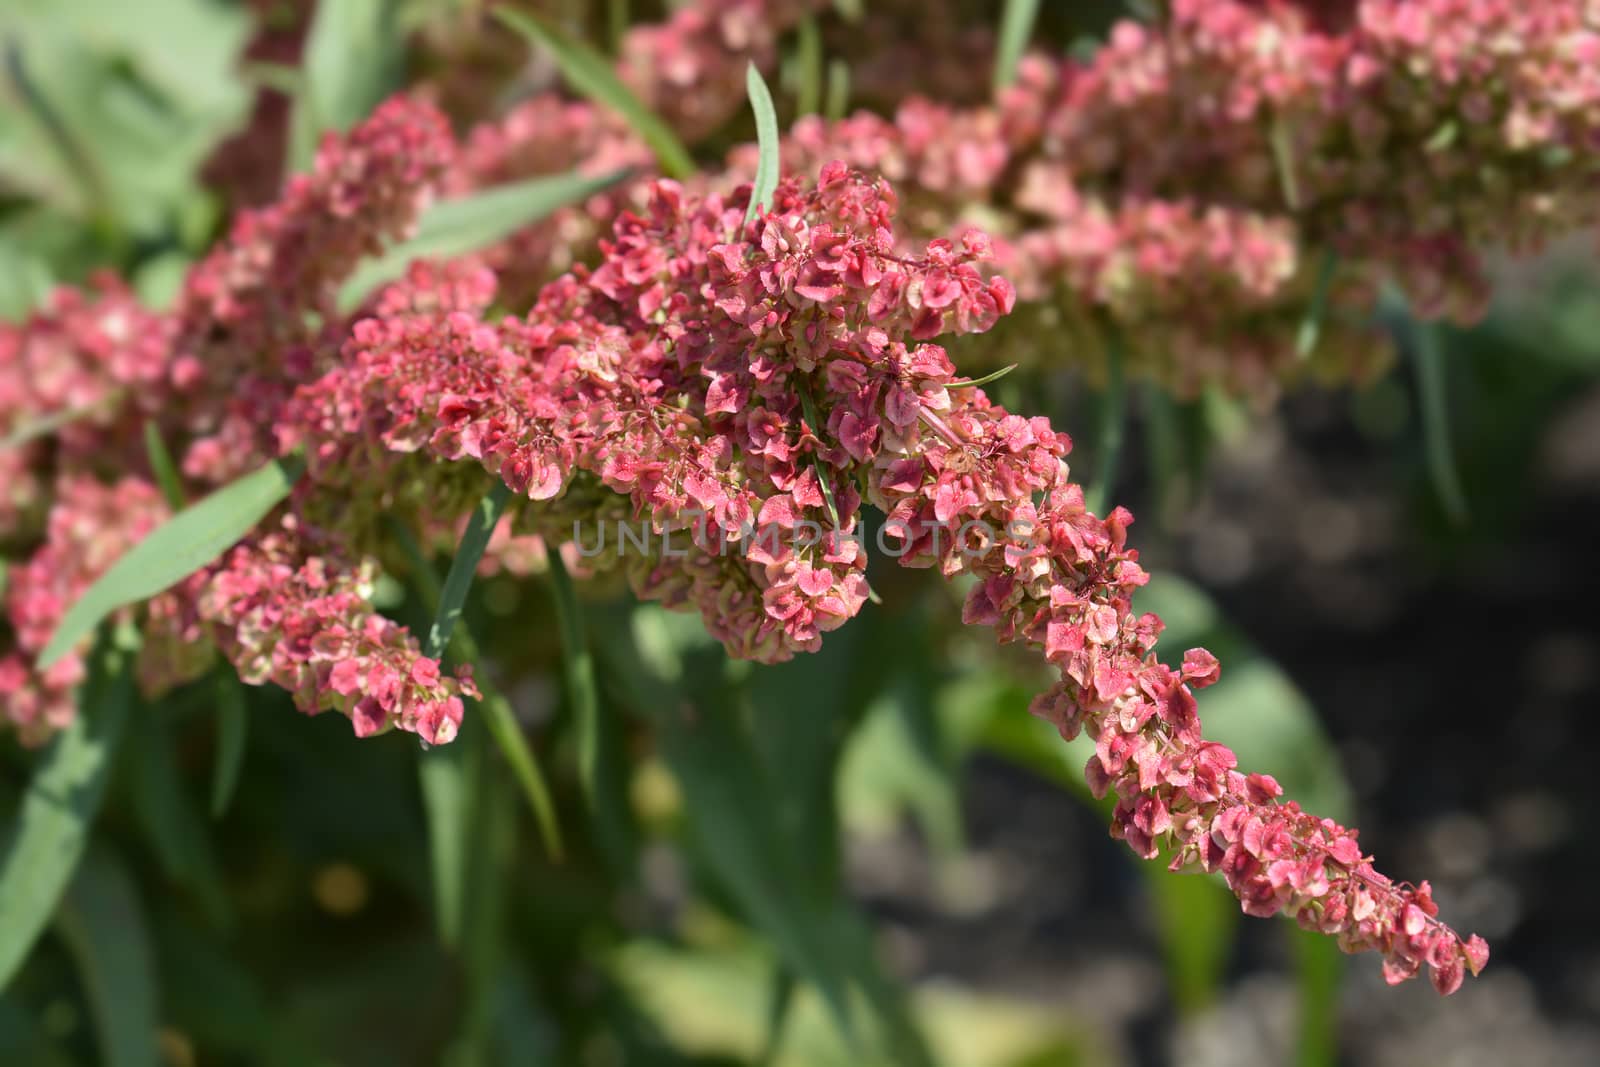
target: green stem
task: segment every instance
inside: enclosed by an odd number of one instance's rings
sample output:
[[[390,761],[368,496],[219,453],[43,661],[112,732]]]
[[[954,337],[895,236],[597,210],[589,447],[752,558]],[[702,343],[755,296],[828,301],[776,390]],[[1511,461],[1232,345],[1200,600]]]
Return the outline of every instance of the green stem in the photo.
[[[1439,328],[1436,324],[1419,322],[1416,326],[1414,351],[1424,427],[1426,455],[1433,485],[1441,503],[1452,522],[1460,526],[1467,521],[1469,512],[1454,456],[1449,420],[1446,372]]]
[[[578,725],[580,779],[592,805],[597,796],[604,737],[594,664],[573,582],[557,548],[552,547],[548,553],[552,589],[561,636],[567,693]]]
[[[455,660],[475,666],[474,682],[480,693],[479,704],[486,727],[518,780],[534,816],[548,853],[557,860],[564,854],[563,843],[551,795],[539,765],[521,731],[511,704],[482,670],[482,654],[468,628],[458,625],[462,606],[483,551],[509,497],[509,490],[500,482],[483,500],[465,534],[443,586],[410,531],[398,523],[390,523],[396,539],[411,560],[415,586],[435,618],[423,650],[428,655],[438,659],[447,649]]]

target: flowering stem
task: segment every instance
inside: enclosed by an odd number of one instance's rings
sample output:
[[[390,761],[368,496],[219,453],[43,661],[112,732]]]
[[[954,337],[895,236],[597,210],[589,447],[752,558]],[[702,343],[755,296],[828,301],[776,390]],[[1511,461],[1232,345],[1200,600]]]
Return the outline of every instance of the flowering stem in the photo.
[[[1086,495],[1086,507],[1095,516],[1104,516],[1117,473],[1125,430],[1126,391],[1124,377],[1122,339],[1114,327],[1107,324],[1103,331],[1107,361],[1107,376],[1105,389],[1102,395],[1102,413],[1099,436],[1096,478]]]
[[[424,653],[436,659],[448,648],[459,662],[481,666],[482,656],[467,627],[457,625],[466,594],[488,538],[497,522],[509,492],[501,483],[486,496],[462,540],[443,588],[410,531],[398,523],[390,523],[399,544],[412,560],[415,587],[436,616],[424,646]],[[539,766],[524,738],[509,701],[481,671],[473,679],[479,691],[484,721],[501,752],[511,766],[530,805],[548,853],[558,860],[563,854],[563,844],[553,802]],[[455,595],[455,609],[445,609]]]
[[[828,471],[819,456],[813,451],[811,458],[833,529],[841,529],[841,523]],[[815,402],[808,388],[801,388],[799,392],[805,419],[814,435],[820,439],[820,430],[822,425],[819,420]]]

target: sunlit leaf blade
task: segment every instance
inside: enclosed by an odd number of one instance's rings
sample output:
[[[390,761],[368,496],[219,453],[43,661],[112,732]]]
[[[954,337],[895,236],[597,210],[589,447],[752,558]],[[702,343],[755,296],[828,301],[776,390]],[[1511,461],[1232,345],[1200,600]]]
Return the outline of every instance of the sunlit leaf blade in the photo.
[[[779,154],[780,150],[777,118],[771,94],[758,68],[753,61],[747,65],[746,77],[747,92],[755,120],[759,151],[758,164],[746,217],[747,222],[769,207],[778,183],[780,167]]]
[[[1006,89],[1015,82],[1019,63],[1027,45],[1039,10],[1040,0],[1005,0],[997,44],[993,77],[995,90]]]
[[[327,130],[345,130],[368,115],[402,81],[405,44],[397,0],[319,0],[304,45],[302,67],[303,79],[291,122],[291,170],[302,171],[310,167],[320,135]]]
[[[44,301],[52,285],[51,272],[46,262],[33,254],[22,243],[0,237],[0,321],[21,321]]]
[[[536,15],[502,7],[495,10],[494,15],[509,27],[548,50],[566,78],[580,93],[620,114],[655,154],[663,172],[674,178],[685,180],[697,170],[690,154],[667,124],[652,112],[620,81],[607,60],[585,44]]]
[[[110,1067],[154,1067],[159,1062],[157,1048],[157,1003],[156,972],[144,915],[134,882],[127,871],[105,847],[90,849],[61,903],[55,923],[72,956],[92,1011],[100,1057],[98,1062]]]
[[[210,799],[210,811],[213,819],[220,819],[227,811],[236,788],[243,762],[248,735],[249,724],[243,691],[239,682],[223,672],[217,676],[217,744]]]
[[[796,983],[793,971],[780,963],[774,970],[766,1019],[766,1033],[761,1052],[756,1061],[762,1067],[767,1067],[775,1063],[781,1046],[786,1023],[795,998]]]
[[[67,653],[115,610],[158,594],[213,561],[255,527],[289,493],[304,468],[298,457],[272,461],[173,516],[123,556],[71,606],[37,660],[40,670],[46,669]]]
[[[379,287],[402,276],[410,262],[420,259],[446,259],[481,250],[544,218],[557,209],[575,203],[623,179],[628,171],[618,171],[598,176],[586,176],[575,172],[497,186],[471,195],[434,204],[421,218],[414,237],[361,264],[340,289],[339,303],[342,310],[353,310]]]
[[[74,721],[44,752],[26,792],[18,818],[6,831],[0,864],[0,989],[6,986],[49,921],[83,853],[92,821],[102,800],[109,765],[123,733],[132,697],[131,642],[104,633],[89,658],[89,672]]]

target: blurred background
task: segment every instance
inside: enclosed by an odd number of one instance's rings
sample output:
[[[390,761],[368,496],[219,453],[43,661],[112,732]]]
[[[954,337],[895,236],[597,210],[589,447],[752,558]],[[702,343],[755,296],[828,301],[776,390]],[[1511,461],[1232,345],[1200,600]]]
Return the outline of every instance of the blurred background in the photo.
[[[953,1066],[1600,1063],[1600,925],[1593,916],[1596,834],[1587,826],[1600,694],[1600,295],[1588,238],[1528,261],[1497,262],[1497,303],[1483,326],[1444,333],[1449,427],[1467,515],[1441,507],[1412,362],[1360,389],[1302,389],[1267,409],[1211,392],[1185,403],[1135,387],[1115,497],[1140,517],[1132,534],[1155,578],[1142,605],[1167,619],[1166,648],[1211,647],[1223,661],[1223,681],[1200,699],[1208,731],[1313,809],[1353,824],[1387,873],[1433,883],[1444,917],[1492,942],[1490,969],[1447,1000],[1422,983],[1385,988],[1374,959],[1351,959],[1284,922],[1244,920],[1222,886],[1138,864],[1081,785],[1085,753],[1024,712],[1045,681],[1032,660],[960,631],[959,592],[879,558],[868,573],[882,598],[813,657],[774,668],[729,663],[692,618],[667,615],[603,584],[581,590],[605,703],[618,724],[607,819],[586,815],[549,582],[495,574],[476,586],[467,620],[551,780],[568,854],[553,862],[498,755],[471,716],[456,746],[472,784],[463,839],[431,835],[411,738],[356,741],[340,716],[305,719],[277,691],[249,691],[249,743],[233,803],[219,820],[204,811],[217,742],[214,687],[198,683],[148,708],[123,749],[90,854],[51,931],[0,999],[0,1064],[148,1064],[137,1035],[158,1027],[160,1063],[187,1064],[941,1064]],[[318,64],[346,71],[355,114],[399,85],[423,86],[464,122],[503,111],[510,83],[551,83],[555,74],[468,0],[413,0],[383,7],[382,34],[358,1],[8,0],[0,19],[0,317],[20,322],[51,288],[113,269],[160,307],[238,207],[267,201],[316,136],[293,118]],[[1045,360],[996,383],[1000,401],[1075,431],[1074,469],[1095,468],[1099,386]],[[1058,44],[1090,41],[1128,5],[1085,2],[1046,12],[1039,33]],[[14,812],[35,758],[8,735],[0,744],[0,811]],[[534,7],[605,42],[619,4]],[[428,612],[401,580],[379,590],[391,615],[421,625]],[[652,707],[693,706],[699,729],[663,727]],[[827,981],[799,980],[784,960],[810,955]],[[440,928],[441,892],[457,893],[461,927]],[[620,23],[661,19],[665,6],[635,1]],[[713,143],[748,139],[743,108]]]

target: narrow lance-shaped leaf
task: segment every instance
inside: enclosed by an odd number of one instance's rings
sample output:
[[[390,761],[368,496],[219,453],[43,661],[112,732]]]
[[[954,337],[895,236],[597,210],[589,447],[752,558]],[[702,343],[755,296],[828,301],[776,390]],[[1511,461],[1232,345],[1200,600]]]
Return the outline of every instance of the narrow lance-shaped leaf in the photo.
[[[1395,287],[1387,286],[1380,292],[1379,315],[1402,351],[1408,353],[1414,361],[1417,387],[1420,399],[1427,465],[1434,489],[1444,510],[1452,522],[1463,525],[1468,517],[1468,508],[1454,457],[1449,421],[1448,395],[1441,331],[1437,324],[1419,321],[1413,316],[1405,296]]]
[[[158,1064],[156,970],[142,907],[132,877],[110,852],[99,846],[91,849],[63,899],[55,922],[73,958],[94,1019],[100,1062],[108,1067],[154,1067]]]
[[[758,68],[752,61],[747,67],[746,77],[747,91],[756,123],[759,155],[758,164],[746,217],[747,222],[769,207],[779,179],[779,138],[777,118],[771,94]]]
[[[159,426],[153,419],[147,419],[144,426],[144,435],[147,457],[157,483],[169,507],[176,511],[186,506],[187,501],[176,465],[162,437]]]
[[[499,483],[481,501],[462,537],[443,588],[409,531],[397,524],[393,531],[411,559],[423,595],[436,614],[423,650],[435,659],[452,647],[460,660],[477,664],[481,658],[469,633],[458,625],[470,586],[489,539],[508,502],[511,491]],[[559,826],[547,786],[509,702],[484,675],[475,679],[482,695],[480,707],[486,727],[511,768],[530,805],[550,856],[559,858],[563,851]],[[430,809],[430,827],[436,830],[444,824],[445,816],[434,817],[434,789],[442,799],[452,787],[446,780],[460,768],[451,769],[446,758],[434,752],[423,761],[423,786]]]
[[[647,108],[619,79],[605,58],[580,41],[533,14],[500,8],[493,13],[503,23],[549,51],[566,78],[579,92],[622,115],[655,154],[663,172],[683,181],[693,175],[696,169],[690,154],[667,124]]]
[[[1468,520],[1468,506],[1455,460],[1450,428],[1446,371],[1439,325],[1431,323],[1417,323],[1414,351],[1422,410],[1428,468],[1438,497],[1451,521],[1460,526]]]
[[[1009,87],[1016,80],[1019,63],[1031,34],[1039,9],[1039,0],[1006,0],[1002,15],[994,67],[994,88],[998,91]]]
[[[796,59],[797,74],[796,97],[796,113],[801,116],[818,113],[821,109],[823,97],[824,64],[821,34],[815,16],[809,16],[800,22],[797,36]]]
[[[54,664],[114,611],[156,595],[210,563],[249,532],[288,494],[304,469],[302,461],[296,457],[272,461],[173,516],[124,555],[71,606],[37,660],[41,671]]]
[[[1339,258],[1337,253],[1330,249],[1325,252],[1320,262],[1311,304],[1298,332],[1296,344],[1298,358],[1302,360],[1308,359],[1314,351],[1319,340],[1327,311],[1329,297],[1338,266]]]
[[[244,757],[249,726],[241,682],[224,672],[217,675],[217,744],[210,801],[210,811],[213,819],[219,819],[226,813],[236,788]]]
[[[580,201],[621,180],[629,172],[621,170],[598,176],[587,176],[575,172],[496,186],[468,196],[436,203],[422,216],[414,237],[361,264],[340,289],[339,303],[342,310],[351,311],[380,286],[401,277],[409,263],[418,259],[444,259],[464,255],[494,244],[539,221],[560,208]]]
[[[302,91],[297,96],[291,123],[290,163],[294,170],[304,170],[311,164],[319,136],[326,130],[344,130],[368,115],[402,80],[405,42],[396,0],[322,0],[316,6],[304,48]]]
[[[827,87],[823,113],[825,118],[831,121],[836,121],[843,118],[849,106],[850,88],[849,66],[840,58],[830,59],[828,66]]]
[[[78,716],[46,750],[25,794],[18,818],[7,830],[0,862],[0,990],[8,984],[51,917],[83,853],[91,824],[101,804],[110,762],[123,733],[132,696],[132,635],[104,633],[89,659],[89,676],[81,692]]]

